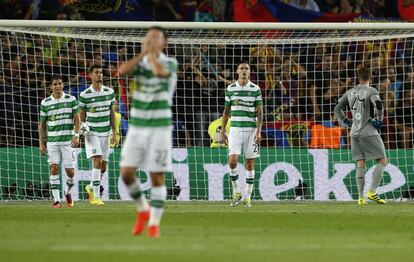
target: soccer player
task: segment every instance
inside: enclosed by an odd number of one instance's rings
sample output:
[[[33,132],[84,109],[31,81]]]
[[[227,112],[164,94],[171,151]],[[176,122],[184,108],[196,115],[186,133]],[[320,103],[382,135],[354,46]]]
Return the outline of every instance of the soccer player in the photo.
[[[162,51],[166,45],[166,36],[164,30],[159,27],[152,27],[147,32],[143,41],[141,53],[121,66],[119,70],[119,75],[133,74],[138,87],[134,92],[128,132],[121,154],[121,176],[137,206],[137,215],[135,224],[132,230],[132,235],[137,235],[143,232],[148,221],[148,233],[148,237],[160,237],[160,221],[163,214],[167,192],[164,181],[166,172],[172,172],[172,115],[171,106],[177,80],[177,61],[173,58],[167,57]],[[135,176],[136,168],[149,171],[152,183],[150,208],[140,187],[140,183]]]
[[[80,115],[81,121],[86,123],[89,127],[89,133],[85,138],[85,146],[87,158],[92,160],[92,176],[91,183],[84,188],[88,194],[89,204],[100,205],[104,204],[100,196],[100,183],[102,175],[106,172],[109,153],[109,143],[108,138],[112,127],[111,143],[115,142],[117,134],[116,123],[116,106],[115,97],[113,89],[103,85],[103,71],[101,66],[97,65],[92,65],[89,71],[92,82],[91,86],[81,93],[79,99]]]
[[[261,138],[261,133],[263,118],[262,98],[261,94],[260,87],[250,81],[250,67],[248,63],[242,62],[237,67],[238,80],[234,83],[228,86],[225,95],[225,105],[222,118],[222,126],[226,126],[230,115],[231,117],[230,131],[227,138],[224,128],[221,129],[221,136],[223,141],[228,144],[229,154],[228,158],[230,179],[233,187],[233,197],[231,206],[236,206],[240,203],[242,196],[239,186],[237,168],[238,159],[243,148],[246,160],[245,162],[246,176],[246,188],[245,205],[251,208],[251,195],[253,190],[254,178],[254,160],[260,156],[259,149]]]
[[[368,204],[363,194],[365,182],[366,160],[377,160],[377,164],[374,169],[373,173],[372,182],[366,194],[367,198],[379,204],[387,203],[377,195],[376,190],[381,180],[388,161],[385,152],[384,144],[379,133],[382,127],[384,111],[382,103],[380,99],[378,91],[370,86],[371,75],[369,70],[363,67],[358,69],[357,73],[359,81],[359,85],[347,91],[340,99],[334,110],[336,116],[342,124],[351,128],[351,144],[352,158],[357,161],[356,180],[359,195],[358,204],[361,205]],[[352,119],[348,119],[342,111],[348,105],[352,113]]]
[[[41,100],[39,132],[39,141],[40,151],[42,155],[48,155],[48,160],[50,172],[50,182],[54,201],[53,208],[61,208],[59,171],[61,163],[65,169],[67,177],[66,182],[66,188],[64,192],[67,204],[69,208],[73,207],[73,200],[71,195],[71,191],[74,185],[73,179],[74,177],[73,154],[71,145],[76,148],[79,144],[79,132],[80,124],[78,110],[78,103],[76,98],[63,92],[63,84],[61,76],[54,76],[51,80],[51,84],[52,92],[51,96]],[[73,128],[76,132],[72,135]]]

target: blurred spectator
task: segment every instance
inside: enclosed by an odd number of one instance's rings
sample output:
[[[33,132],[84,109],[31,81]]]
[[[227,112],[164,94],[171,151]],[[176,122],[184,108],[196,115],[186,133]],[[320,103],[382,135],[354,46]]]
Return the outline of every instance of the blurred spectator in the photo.
[[[397,128],[399,136],[399,141],[401,141],[401,146],[404,148],[413,148],[414,130],[414,89],[409,90],[405,90],[403,94],[402,104],[399,107],[396,112],[397,118]]]
[[[333,14],[337,14],[339,10],[338,0],[321,0],[317,1],[319,4],[320,10],[323,12],[331,13]]]
[[[400,16],[403,20],[412,21],[414,21],[414,1],[412,0],[398,0],[398,9]]]
[[[292,5],[298,8],[310,11],[319,12],[320,12],[320,10],[318,4],[313,0],[291,0],[290,3]]]

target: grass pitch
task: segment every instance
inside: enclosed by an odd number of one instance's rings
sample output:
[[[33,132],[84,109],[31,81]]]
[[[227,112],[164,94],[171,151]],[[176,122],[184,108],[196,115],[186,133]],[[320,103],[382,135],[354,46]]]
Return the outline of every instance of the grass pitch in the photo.
[[[32,262],[43,261],[175,261],[297,261],[412,261],[414,254],[414,203],[390,203],[386,205],[376,205],[358,206],[354,203],[325,203],[305,202],[255,203],[251,209],[240,206],[233,208],[226,203],[195,202],[185,203],[168,202],[161,228],[161,239],[150,239],[145,236],[131,237],[130,232],[134,219],[134,204],[130,202],[108,202],[103,206],[91,206],[84,202],[76,202],[74,208],[51,209],[49,202],[0,203],[0,261],[28,261]]]

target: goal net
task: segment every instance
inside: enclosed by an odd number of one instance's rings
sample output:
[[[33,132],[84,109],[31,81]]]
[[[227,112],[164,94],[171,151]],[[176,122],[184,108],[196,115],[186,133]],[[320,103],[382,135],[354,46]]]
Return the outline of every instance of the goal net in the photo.
[[[227,149],[217,141],[217,133],[221,126],[220,118],[224,107],[224,95],[227,86],[237,80],[236,67],[243,60],[251,65],[251,81],[260,86],[263,98],[264,120],[260,156],[256,161],[253,200],[350,200],[358,198],[355,180],[356,164],[351,158],[349,130],[339,127],[332,110],[342,93],[356,85],[356,69],[362,66],[370,68],[373,76],[372,86],[378,90],[385,106],[385,124],[381,132],[390,164],[386,168],[378,193],[387,199],[405,199],[413,197],[414,177],[413,135],[414,129],[414,68],[414,27],[407,24],[297,24],[205,24],[155,23],[167,27],[168,43],[165,53],[179,61],[177,90],[174,97],[173,172],[167,175],[168,198],[175,200],[224,200],[230,198],[231,190],[227,164]],[[119,175],[120,148],[127,132],[131,95],[136,85],[131,77],[117,77],[117,69],[123,62],[139,53],[142,39],[151,23],[81,22],[83,23],[33,21],[29,22],[16,21],[10,23],[0,22],[0,131],[0,200],[50,199],[50,190],[47,157],[40,156],[38,139],[39,109],[41,100],[50,95],[50,78],[55,75],[62,76],[66,92],[76,97],[91,84],[87,71],[94,63],[104,67],[104,85],[114,88],[118,107],[117,125],[120,129],[120,147],[111,148],[107,173],[102,177],[103,199],[124,200],[130,199]],[[75,166],[75,182],[74,199],[86,199],[84,188],[91,178],[91,162],[86,158],[83,142],[80,147],[73,150]],[[144,169],[137,172],[145,190],[150,188],[149,176]],[[244,157],[240,157],[238,168],[242,190],[245,183]],[[370,183],[374,162],[368,161],[366,187]],[[62,186],[66,178],[62,169]]]

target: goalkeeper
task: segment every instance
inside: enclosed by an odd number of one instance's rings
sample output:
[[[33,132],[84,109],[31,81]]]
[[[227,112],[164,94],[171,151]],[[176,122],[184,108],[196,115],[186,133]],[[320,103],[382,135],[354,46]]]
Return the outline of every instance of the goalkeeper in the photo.
[[[384,144],[379,133],[383,124],[383,119],[384,109],[377,90],[370,86],[371,75],[369,70],[363,67],[357,70],[357,73],[360,84],[345,93],[340,99],[334,110],[335,115],[341,124],[351,128],[351,143],[352,159],[357,161],[356,181],[358,190],[358,204],[361,205],[367,204],[366,199],[363,194],[365,182],[366,160],[377,160],[377,164],[374,169],[371,184],[366,194],[367,198],[379,204],[387,203],[377,195],[376,190],[381,180],[388,161],[385,152]],[[352,115],[352,119],[347,119],[342,110],[348,105],[351,109]]]
[[[53,208],[61,208],[60,197],[60,190],[59,165],[62,164],[65,169],[67,176],[66,183],[67,187],[64,193],[68,207],[73,207],[73,200],[71,195],[71,191],[74,185],[74,177],[73,156],[71,144],[76,148],[79,144],[79,132],[80,124],[78,110],[78,103],[76,98],[63,92],[63,85],[62,78],[58,76],[54,76],[51,81],[52,95],[41,101],[39,131],[39,143],[40,151],[42,155],[48,154],[48,160],[50,172],[50,182],[54,201]],[[73,127],[76,135],[72,136]],[[47,140],[46,138],[47,131]]]

